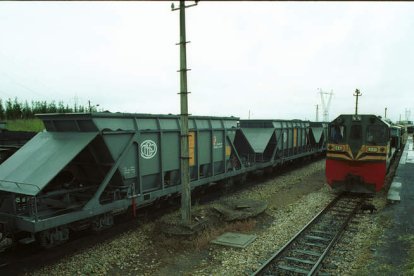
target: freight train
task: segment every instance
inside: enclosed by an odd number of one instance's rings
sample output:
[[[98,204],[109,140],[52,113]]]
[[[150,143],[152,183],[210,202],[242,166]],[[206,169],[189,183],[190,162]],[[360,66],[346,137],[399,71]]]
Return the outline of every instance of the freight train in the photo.
[[[97,231],[110,227],[114,222],[114,216],[132,210],[134,215],[136,209],[160,199],[180,194],[180,117],[175,115],[128,114],[111,113],[84,113],[80,114],[45,114],[37,116],[43,120],[46,130],[38,134],[0,166],[0,230],[4,247],[20,242],[25,244],[36,242],[47,248],[57,245],[68,240],[71,232],[86,229]],[[250,173],[275,170],[278,166],[301,159],[326,153],[327,123],[293,120],[241,120],[235,117],[215,117],[189,116],[189,158],[191,185],[192,189],[204,187],[212,183],[239,183]]]
[[[379,191],[383,188],[386,174],[392,161],[396,153],[403,148],[405,142],[403,128],[396,126],[392,126],[380,117],[373,115],[356,115],[340,115],[328,125],[328,140],[326,160],[326,176],[328,184],[335,190],[340,191],[347,191],[359,193],[374,193]]]

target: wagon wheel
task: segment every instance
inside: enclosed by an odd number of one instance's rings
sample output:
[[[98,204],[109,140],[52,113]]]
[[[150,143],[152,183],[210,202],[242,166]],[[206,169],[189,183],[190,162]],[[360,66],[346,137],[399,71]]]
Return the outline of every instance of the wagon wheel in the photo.
[[[52,233],[48,230],[46,230],[39,233],[39,239],[40,245],[44,248],[48,249],[53,247],[57,245],[57,241],[55,241],[55,240]]]
[[[100,216],[95,219],[92,223],[91,227],[93,231],[98,232],[99,232],[106,229],[111,227],[113,224],[113,216],[109,214],[105,214],[107,215]]]
[[[57,229],[50,230],[52,229],[42,231],[38,234],[38,238],[40,245],[44,248],[48,249],[56,246],[61,244],[65,242],[69,239],[69,229],[65,227]]]

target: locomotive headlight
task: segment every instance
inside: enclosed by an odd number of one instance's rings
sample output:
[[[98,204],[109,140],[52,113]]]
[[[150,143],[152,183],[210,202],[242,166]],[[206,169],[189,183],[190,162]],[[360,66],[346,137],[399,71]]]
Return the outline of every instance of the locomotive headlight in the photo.
[[[341,146],[335,146],[335,150],[338,151],[342,151],[343,149],[343,147]]]

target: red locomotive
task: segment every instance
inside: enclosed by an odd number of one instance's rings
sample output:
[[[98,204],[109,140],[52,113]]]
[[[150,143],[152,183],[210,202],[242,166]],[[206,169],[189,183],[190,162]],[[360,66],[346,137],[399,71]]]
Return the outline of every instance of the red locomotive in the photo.
[[[383,187],[386,174],[394,153],[391,149],[390,144],[390,125],[379,117],[374,115],[341,115],[329,124],[329,129],[326,164],[326,176],[328,184],[335,190],[340,191],[348,191],[360,193],[372,193],[380,191]]]

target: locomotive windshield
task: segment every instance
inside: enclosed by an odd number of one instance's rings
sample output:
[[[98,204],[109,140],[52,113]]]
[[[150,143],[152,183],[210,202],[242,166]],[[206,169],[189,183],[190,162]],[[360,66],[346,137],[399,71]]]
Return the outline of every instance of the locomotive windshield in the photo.
[[[331,142],[336,143],[340,143],[344,141],[345,131],[345,127],[343,126],[335,125],[331,125],[330,130],[329,128],[330,133],[329,137],[330,137]]]
[[[388,134],[387,129],[385,126],[377,125],[371,125],[367,127],[367,134],[366,138],[368,143],[375,145],[376,144],[382,144],[387,142],[388,140]]]
[[[362,137],[362,129],[361,125],[353,125],[351,126],[350,135],[350,139],[353,140],[360,140]]]

